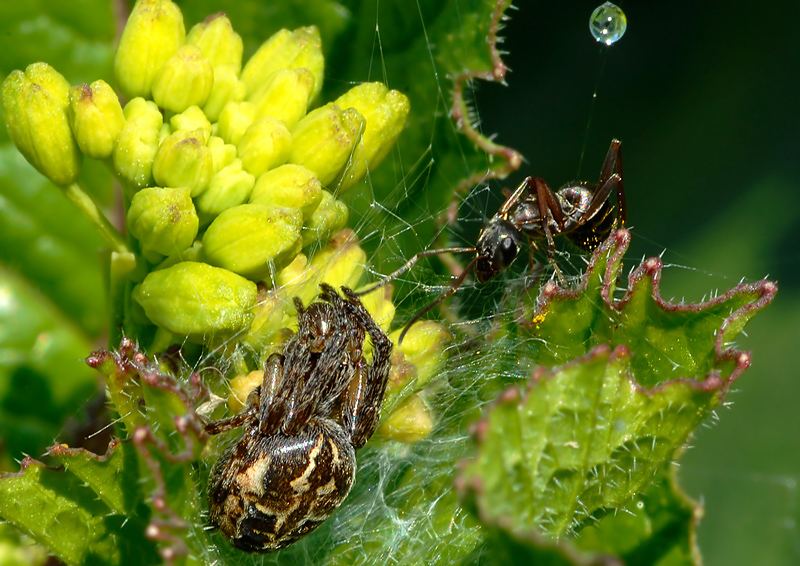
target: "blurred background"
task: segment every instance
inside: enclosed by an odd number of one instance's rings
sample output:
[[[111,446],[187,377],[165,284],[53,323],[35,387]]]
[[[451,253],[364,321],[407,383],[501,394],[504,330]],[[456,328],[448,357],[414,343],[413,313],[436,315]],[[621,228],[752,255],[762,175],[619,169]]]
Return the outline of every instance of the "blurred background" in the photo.
[[[628,29],[623,38],[608,48],[594,41],[587,22],[599,2],[519,2],[504,30],[508,86],[478,83],[476,96],[483,132],[520,151],[528,162],[503,185],[514,187],[527,175],[542,176],[554,188],[576,179],[595,182],[611,138],[622,140],[629,224],[634,235],[628,265],[645,256],[664,254],[663,296],[696,300],[739,283],[767,277],[780,283],[775,302],[751,321],[737,346],[753,352],[753,363],[726,399],[732,406],[717,410],[719,419],[700,431],[681,460],[680,482],[689,494],[705,503],[705,516],[699,528],[700,546],[707,566],[765,564],[777,566],[800,564],[800,409],[800,373],[796,359],[800,337],[800,50],[796,29],[800,14],[798,2],[753,3],[739,0],[723,3],[618,3],[627,15]]]

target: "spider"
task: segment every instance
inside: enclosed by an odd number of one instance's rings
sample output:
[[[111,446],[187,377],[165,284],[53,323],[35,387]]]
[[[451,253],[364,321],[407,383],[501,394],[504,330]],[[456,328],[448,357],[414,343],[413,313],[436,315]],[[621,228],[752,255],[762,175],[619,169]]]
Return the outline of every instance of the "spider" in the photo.
[[[623,227],[626,220],[625,198],[623,186],[621,141],[613,139],[604,161],[597,186],[584,182],[574,182],[554,191],[540,178],[527,177],[507,199],[495,215],[483,225],[475,247],[455,247],[422,251],[413,256],[408,262],[376,284],[356,294],[361,296],[374,291],[406,272],[422,257],[447,253],[475,253],[474,257],[453,282],[450,288],[416,314],[405,326],[398,339],[399,346],[410,327],[430,310],[456,292],[474,266],[476,278],[481,283],[487,282],[509,267],[517,256],[526,237],[531,247],[531,264],[533,264],[533,251],[537,249],[536,240],[546,240],[548,261],[553,265],[560,282],[567,285],[554,258],[554,236],[563,235],[575,245],[585,251],[591,252],[611,233],[618,221]],[[616,207],[608,198],[616,191]]]
[[[226,449],[212,469],[208,485],[210,520],[235,547],[250,552],[272,552],[288,546],[320,525],[341,505],[353,486],[356,468],[355,452],[364,446],[376,430],[389,373],[392,344],[350,288],[342,287],[344,299],[330,285],[322,284],[319,301],[304,307],[300,299],[294,298],[299,330],[286,343],[282,353],[272,354],[266,363],[263,381],[249,396],[244,410],[235,416],[205,425],[207,434],[218,434],[240,426],[245,430],[240,438]],[[369,335],[374,353],[371,364],[367,364],[363,351],[365,335]]]

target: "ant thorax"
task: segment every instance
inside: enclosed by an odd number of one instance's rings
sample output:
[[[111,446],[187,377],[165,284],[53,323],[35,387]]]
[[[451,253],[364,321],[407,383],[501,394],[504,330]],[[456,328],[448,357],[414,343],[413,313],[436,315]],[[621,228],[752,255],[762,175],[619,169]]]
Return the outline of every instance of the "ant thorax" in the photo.
[[[565,223],[562,231],[566,232],[575,228],[580,224],[586,222],[584,215],[590,206],[594,195],[593,187],[586,183],[578,183],[580,184],[568,185],[558,190],[555,195],[559,202],[564,216]]]

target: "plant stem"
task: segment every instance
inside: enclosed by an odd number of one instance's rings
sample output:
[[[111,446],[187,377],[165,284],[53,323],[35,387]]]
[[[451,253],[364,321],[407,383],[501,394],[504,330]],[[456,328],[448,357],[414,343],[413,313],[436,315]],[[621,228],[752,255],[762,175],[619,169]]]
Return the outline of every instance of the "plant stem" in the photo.
[[[133,253],[117,229],[111,223],[102,212],[93,200],[77,182],[73,182],[66,186],[62,187],[64,194],[68,200],[74,204],[89,221],[93,224],[115,252],[122,254],[129,254]]]

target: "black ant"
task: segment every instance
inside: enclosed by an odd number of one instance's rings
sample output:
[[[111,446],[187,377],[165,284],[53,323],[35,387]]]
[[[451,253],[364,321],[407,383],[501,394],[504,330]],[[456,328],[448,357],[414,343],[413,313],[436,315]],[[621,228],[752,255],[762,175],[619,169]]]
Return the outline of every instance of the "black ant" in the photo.
[[[584,182],[570,183],[554,192],[542,178],[527,177],[503,204],[495,215],[483,225],[475,247],[456,247],[422,251],[413,256],[408,262],[376,284],[355,296],[361,296],[374,291],[406,272],[422,257],[447,253],[475,253],[475,256],[454,281],[449,289],[420,311],[406,324],[398,340],[399,345],[409,328],[431,309],[456,292],[474,265],[477,280],[481,283],[489,281],[511,265],[526,237],[531,246],[531,263],[537,240],[545,239],[547,243],[547,256],[563,286],[567,284],[553,257],[555,248],[553,237],[562,234],[571,242],[584,251],[591,252],[611,233],[618,221],[623,228],[626,220],[625,199],[623,186],[621,141],[613,139],[605,159],[597,186]],[[616,208],[608,199],[616,190]]]

